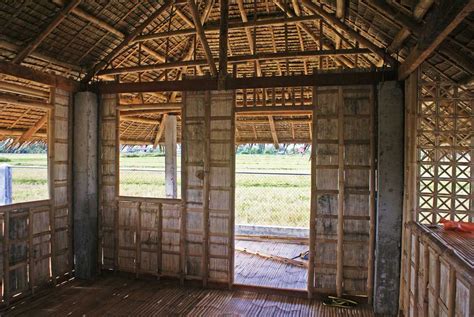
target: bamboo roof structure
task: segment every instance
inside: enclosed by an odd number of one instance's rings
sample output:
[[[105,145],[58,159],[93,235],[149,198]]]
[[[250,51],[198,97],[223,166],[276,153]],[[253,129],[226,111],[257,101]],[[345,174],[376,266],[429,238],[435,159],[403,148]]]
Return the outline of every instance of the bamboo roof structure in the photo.
[[[345,0],[230,0],[228,5],[225,61],[221,56],[222,39],[220,33],[222,12],[221,3],[215,0],[135,1],[47,0],[41,1],[5,1],[0,3],[0,61],[65,77],[84,84],[103,82],[135,83],[154,82],[173,82],[198,76],[216,77],[225,64],[225,74],[234,78],[270,77],[319,74],[327,72],[382,69],[397,71],[401,80],[422,63],[429,69],[449,81],[471,85],[474,72],[472,35],[474,30],[473,1],[393,0]],[[295,88],[236,89],[236,143],[308,143],[311,139],[311,113],[302,108],[312,106],[312,86],[303,84]],[[48,86],[24,80],[5,74],[5,63],[0,68],[0,137],[13,138],[18,143],[44,140],[48,123],[44,119],[50,97]],[[123,144],[155,144],[158,137],[164,114],[180,114],[181,91],[162,91],[120,93],[121,107],[130,106],[121,113],[120,133]],[[12,99],[23,99],[46,106],[33,108]],[[264,111],[253,109],[237,109],[270,106]],[[301,107],[298,111],[287,111],[287,107]]]

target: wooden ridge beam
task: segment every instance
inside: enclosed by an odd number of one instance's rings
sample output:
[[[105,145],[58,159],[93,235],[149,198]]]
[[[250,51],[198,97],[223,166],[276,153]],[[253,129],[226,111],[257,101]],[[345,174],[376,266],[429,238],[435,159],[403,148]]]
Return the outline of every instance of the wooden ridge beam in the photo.
[[[29,140],[30,138],[44,126],[48,120],[49,116],[49,114],[47,113],[37,122],[36,122],[34,126],[31,127],[26,131],[22,134],[18,140],[18,143],[22,143]]]
[[[42,31],[29,43],[18,53],[12,61],[15,64],[19,64],[31,53],[37,48],[56,27],[65,19],[74,8],[78,6],[81,0],[72,0],[56,14],[52,21],[48,24],[46,28]]]
[[[412,50],[403,63],[400,65],[398,75],[399,80],[403,80],[406,78],[424,62],[445,39],[474,9],[474,0],[459,0],[453,1],[449,0],[445,0],[435,8],[435,12],[430,17],[426,24],[418,43]]]
[[[246,22],[238,21],[234,19],[228,21],[228,27],[229,31],[245,28],[258,27],[281,26],[285,24],[285,22],[289,24],[294,24],[307,21],[313,21],[319,19],[320,17],[316,15],[308,15],[306,16],[297,16],[285,18],[269,18],[259,19],[254,21],[250,20]],[[188,29],[183,29],[166,32],[154,33],[138,36],[132,43],[161,39],[170,37],[187,36],[196,34],[196,30],[193,25]],[[205,33],[219,33],[220,25],[207,25],[203,27]]]
[[[134,29],[130,34],[125,37],[121,43],[117,46],[103,59],[94,65],[87,75],[81,80],[85,83],[87,83],[92,79],[96,72],[101,70],[108,65],[109,62],[114,58],[125,48],[151,23],[168,9],[174,2],[173,0],[166,0],[163,5],[162,5],[151,14],[147,19]]]
[[[4,74],[36,82],[47,85],[51,87],[55,87],[69,91],[77,91],[80,85],[79,82],[57,75],[47,73],[28,67],[11,63],[11,62],[0,61],[0,74]]]
[[[328,12],[311,1],[309,0],[302,0],[303,5],[310,11],[320,16],[329,23],[347,33],[351,37],[357,41],[362,45],[370,49],[373,53],[377,55],[381,58],[388,61],[391,66],[396,66],[399,62],[389,55],[385,53],[383,49],[374,44],[356,31],[344,23],[339,20],[336,16]]]
[[[291,58],[309,58],[317,56],[339,56],[352,55],[367,54],[371,53],[370,49],[364,48],[355,48],[351,49],[346,49],[316,50],[285,52],[265,52],[249,55],[239,55],[229,56],[227,60],[229,64],[241,63],[265,60],[283,60]],[[138,72],[152,71],[185,67],[200,66],[208,64],[207,60],[184,60],[186,61],[181,61],[157,64],[109,69],[104,70],[97,73],[99,75],[114,75]],[[217,62],[218,58],[213,60]]]
[[[217,69],[205,34],[199,13],[198,9],[194,0],[188,0],[188,6],[190,7],[192,16],[196,29],[196,33],[204,49],[205,55],[210,68],[211,75],[216,78],[217,74]]]
[[[53,109],[53,105],[51,103],[28,99],[20,98],[15,96],[3,94],[0,94],[0,103],[5,103],[19,106],[33,108],[37,108],[46,110],[50,110]]]
[[[387,80],[396,80],[396,71],[380,70],[378,71],[365,72],[353,71],[316,73],[308,75],[279,76],[271,77],[226,78],[226,89],[261,88],[284,87],[319,86],[350,85],[356,85],[373,84]],[[213,78],[194,78],[177,81],[166,81],[131,83],[122,83],[102,82],[95,85],[102,93],[129,93],[165,91],[194,91],[217,90],[217,79]]]

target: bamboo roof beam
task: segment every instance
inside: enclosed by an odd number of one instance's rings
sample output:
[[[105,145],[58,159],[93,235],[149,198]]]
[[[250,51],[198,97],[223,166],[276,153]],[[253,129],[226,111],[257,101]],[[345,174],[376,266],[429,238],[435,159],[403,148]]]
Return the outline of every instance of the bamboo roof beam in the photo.
[[[142,123],[152,125],[156,125],[159,123],[158,120],[152,119],[143,118],[131,116],[120,117],[120,121],[131,122]]]
[[[164,114],[163,113],[161,122],[160,122],[158,130],[153,144],[153,148],[155,148],[157,147],[162,136],[164,132],[166,124],[166,119],[167,121],[168,114]]]
[[[423,63],[457,26],[474,10],[474,0],[459,0],[455,1],[445,0],[436,7],[436,11],[432,14],[430,19],[426,24],[423,30],[417,45],[412,50],[405,60],[400,66],[398,72],[399,80],[403,80]]]
[[[364,48],[356,48],[352,49],[343,49],[337,50],[333,49],[327,50],[304,51],[292,52],[293,51],[285,52],[268,53],[266,52],[258,53],[254,55],[237,55],[228,57],[228,63],[240,63],[258,60],[279,60],[293,58],[309,58],[317,56],[340,56],[371,53],[370,49]],[[208,60],[193,60],[189,61],[181,61],[158,64],[150,65],[136,66],[102,70],[96,74],[101,75],[111,75],[124,74],[136,72],[153,71],[167,69],[172,69],[180,67],[202,66],[207,64]],[[214,59],[215,62],[218,62],[218,59]]]
[[[387,55],[383,49],[374,44],[356,31],[342,22],[334,15],[328,12],[322,8],[316,5],[310,0],[302,0],[303,5],[309,10],[315,14],[319,15],[325,20],[330,23],[334,26],[342,30],[365,47],[369,48],[373,53],[377,55],[381,58],[387,60],[391,66],[396,66],[398,63],[394,58],[389,55]]]
[[[12,62],[16,64],[19,64],[38,47],[55,28],[65,19],[74,8],[78,6],[81,0],[71,0],[68,4],[57,13],[53,19],[47,26],[43,31],[42,31],[29,43],[16,55]]]
[[[125,37],[121,43],[117,46],[102,60],[94,65],[87,75],[83,78],[82,82],[88,83],[96,73],[96,72],[101,70],[108,65],[108,63],[122,51],[126,47],[151,23],[158,17],[166,11],[174,2],[173,0],[166,0],[164,4],[154,11],[147,19],[134,29],[135,30]]]
[[[46,113],[42,118],[26,131],[22,134],[18,140],[18,143],[22,143],[27,141],[37,132],[45,125],[49,117],[48,113],[47,115]]]
[[[194,0],[188,0],[188,6],[190,7],[192,16],[196,29],[197,35],[204,49],[205,55],[210,68],[211,75],[216,78],[217,74],[217,69],[205,34],[203,28],[200,15],[198,9]]]
[[[246,26],[245,31],[247,40],[250,50],[251,54],[256,54],[255,47],[252,32],[250,28]],[[242,22],[247,23],[249,22],[248,19],[246,12],[244,7],[243,0],[237,0],[237,2],[242,21]],[[259,60],[255,61],[255,65],[257,72],[257,76],[262,76],[261,66]]]
[[[45,98],[45,99],[49,98],[49,92],[47,91],[42,90],[23,85],[16,84],[2,81],[0,81],[0,91],[17,94],[20,94],[32,97],[41,98]]]
[[[50,103],[27,99],[21,98],[19,98],[15,96],[10,95],[0,94],[0,103],[4,103],[25,107],[32,108],[36,108],[40,109],[49,110],[53,109],[53,105]]]

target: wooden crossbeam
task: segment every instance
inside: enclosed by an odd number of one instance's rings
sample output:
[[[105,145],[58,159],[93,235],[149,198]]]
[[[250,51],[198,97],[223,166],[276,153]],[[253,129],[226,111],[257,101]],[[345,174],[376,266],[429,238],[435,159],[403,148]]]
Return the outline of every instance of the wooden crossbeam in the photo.
[[[273,77],[228,78],[226,81],[226,89],[261,88],[284,87],[319,86],[350,85],[355,85],[374,84],[384,80],[396,80],[396,71],[381,70],[380,71],[362,72],[358,71],[342,72],[332,72],[316,73],[309,75],[277,76]],[[95,85],[103,93],[129,93],[165,91],[192,91],[217,90],[217,79],[213,78],[200,78],[198,79],[188,79],[177,81],[163,81],[131,83],[102,82]]]
[[[166,0],[163,5],[152,13],[147,19],[134,29],[135,30],[125,37],[122,42],[111,51],[106,57],[96,64],[95,64],[82,81],[88,83],[98,71],[102,69],[126,47],[151,23],[162,14],[173,4],[173,0]]]
[[[116,109],[121,111],[125,111],[132,110],[130,111],[139,110],[180,110],[183,104],[174,102],[169,102],[171,103],[154,103],[132,104],[120,104],[120,105],[116,107]]]
[[[412,50],[403,63],[400,65],[398,74],[399,80],[403,80],[406,78],[424,62],[454,29],[474,10],[474,0],[456,0],[458,1],[445,0],[435,8],[436,11],[432,13],[423,30],[417,45]]]
[[[44,115],[44,116],[31,127],[26,131],[22,134],[18,140],[18,143],[22,143],[29,140],[31,137],[45,125],[48,119],[49,115],[47,114]]]
[[[302,58],[307,59],[318,56],[344,56],[366,54],[372,53],[368,48],[355,48],[353,49],[339,49],[317,50],[296,51],[282,52],[265,52],[249,55],[240,55],[230,56],[226,59],[230,64],[251,62],[252,61],[275,60],[282,60],[298,58]],[[106,69],[97,73],[99,75],[111,75],[124,74],[138,72],[152,71],[184,67],[201,66],[206,65],[209,61],[201,59],[202,60],[185,60],[181,61],[157,64],[137,66],[117,68],[113,69]],[[214,62],[218,62],[218,59],[214,59]]]
[[[197,34],[204,49],[205,55],[210,68],[211,75],[216,78],[217,74],[217,69],[205,34],[203,28],[200,15],[198,9],[194,0],[188,0],[188,5],[191,11],[192,16],[196,30]]]
[[[22,85],[6,82],[1,81],[0,84],[0,91],[11,93],[20,94],[32,97],[41,98],[49,98],[49,93],[50,92],[30,87],[28,86]]]
[[[0,103],[4,103],[16,105],[24,107],[35,108],[43,109],[45,110],[49,110],[53,109],[53,105],[50,103],[45,102],[41,102],[36,100],[27,99],[5,94],[0,94]]]
[[[342,22],[334,15],[328,12],[311,1],[309,0],[302,0],[303,5],[308,9],[315,14],[319,15],[326,21],[330,23],[335,27],[339,28],[345,32],[351,37],[357,41],[362,45],[370,49],[373,53],[377,55],[381,58],[386,60],[391,66],[395,66],[399,63],[389,55],[387,55],[383,49],[374,44],[356,31]]]
[[[36,82],[50,86],[59,88],[70,91],[74,91],[79,89],[79,83],[73,80],[57,75],[42,72],[32,68],[20,65],[14,64],[10,62],[0,61],[0,73]]]
[[[29,43],[16,55],[12,62],[16,64],[19,64],[38,47],[55,28],[65,19],[74,8],[78,6],[81,0],[71,0],[66,6],[57,13],[53,19],[41,33],[40,33]]]

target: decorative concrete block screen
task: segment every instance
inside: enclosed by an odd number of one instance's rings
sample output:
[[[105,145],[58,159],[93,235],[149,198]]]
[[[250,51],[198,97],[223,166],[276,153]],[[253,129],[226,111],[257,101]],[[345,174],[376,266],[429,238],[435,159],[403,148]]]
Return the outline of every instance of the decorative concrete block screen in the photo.
[[[421,72],[418,83],[417,134],[418,176],[416,221],[425,224],[436,224],[443,218],[458,221],[473,221],[473,208],[474,204],[473,185],[473,175],[474,170],[472,154],[474,149],[473,110],[474,95],[468,88],[444,80],[431,73],[425,74]]]

